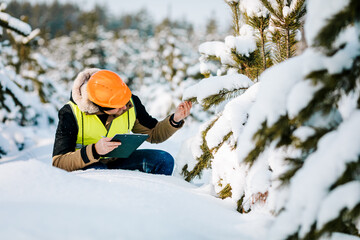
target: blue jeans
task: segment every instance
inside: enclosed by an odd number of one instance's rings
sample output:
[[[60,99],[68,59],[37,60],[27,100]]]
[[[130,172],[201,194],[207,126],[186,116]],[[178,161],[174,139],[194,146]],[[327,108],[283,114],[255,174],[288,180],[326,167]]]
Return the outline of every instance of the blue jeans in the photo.
[[[139,149],[141,150],[136,150],[127,158],[118,158],[117,160],[110,162],[106,164],[99,162],[88,166],[82,169],[84,170],[89,169],[115,169],[134,170],[138,170],[142,172],[156,174],[171,175],[173,171],[174,167],[174,158],[168,152],[160,150],[150,149]]]

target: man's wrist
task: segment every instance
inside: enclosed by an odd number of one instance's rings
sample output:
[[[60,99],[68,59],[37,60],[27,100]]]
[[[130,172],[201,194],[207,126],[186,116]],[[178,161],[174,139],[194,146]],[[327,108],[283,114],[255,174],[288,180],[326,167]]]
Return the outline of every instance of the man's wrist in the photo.
[[[185,120],[181,120],[178,122],[174,120],[174,114],[171,115],[169,120],[171,125],[176,128],[179,128],[183,125],[184,121]]]
[[[95,146],[95,144],[93,144],[92,147],[92,152],[95,159],[99,159],[100,157],[100,156],[97,152]]]

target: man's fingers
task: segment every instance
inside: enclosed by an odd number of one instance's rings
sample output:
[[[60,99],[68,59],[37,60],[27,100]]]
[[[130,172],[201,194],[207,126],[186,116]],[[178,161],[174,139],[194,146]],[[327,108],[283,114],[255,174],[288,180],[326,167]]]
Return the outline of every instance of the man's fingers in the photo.
[[[111,142],[107,145],[111,147],[116,147],[122,144],[120,143],[122,142]]]

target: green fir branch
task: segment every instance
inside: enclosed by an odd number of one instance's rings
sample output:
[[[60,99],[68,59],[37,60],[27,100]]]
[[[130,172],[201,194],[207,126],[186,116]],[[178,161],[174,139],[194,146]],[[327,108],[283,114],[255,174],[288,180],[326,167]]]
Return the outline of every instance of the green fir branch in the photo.
[[[280,12],[273,8],[273,7],[269,1],[267,0],[260,0],[266,9],[273,15],[279,19],[280,19],[282,15],[282,11]]]
[[[360,181],[360,156],[358,156],[358,158],[357,162],[353,162],[349,163],[346,165],[346,169],[342,175],[330,188],[330,190],[332,190],[339,186],[355,180],[356,180]]]
[[[236,36],[240,35],[240,17],[239,2],[227,1],[224,0],[229,6],[232,12],[233,28],[234,31]]]
[[[304,163],[304,159],[296,158],[286,158],[285,160],[289,162],[291,162],[291,168],[284,173],[279,176],[278,178],[281,182],[281,186],[283,186],[288,185],[292,177],[296,174],[299,169],[301,169]]]
[[[184,101],[189,101],[193,103],[194,104],[198,103],[197,98],[198,97],[190,97],[192,98],[184,99]]]
[[[248,213],[252,210],[251,209],[248,211],[245,210],[243,206],[244,202],[244,198],[246,196],[243,194],[239,200],[237,202],[237,210],[238,212],[244,214],[244,213]]]
[[[291,12],[290,12],[288,17],[291,19],[300,19],[304,17],[306,13],[306,7],[305,0],[297,0],[295,6]]]
[[[346,208],[342,209],[338,217],[325,224],[320,230],[316,231],[312,229],[312,231],[308,233],[306,237],[304,239],[320,239],[323,235],[334,232],[339,232],[355,236],[360,237],[358,230],[353,221],[359,218],[360,216],[360,203],[359,203],[352,209],[348,209]],[[315,236],[312,238],[310,238],[310,236]]]
[[[23,35],[21,36],[27,37],[29,34],[26,33],[17,28],[10,25],[8,21],[3,21],[5,20],[0,19],[0,27],[2,27],[10,30],[17,33],[18,34]]]
[[[307,79],[311,79],[315,85],[319,83],[323,83],[324,87],[320,89],[315,93],[313,98],[305,108],[301,110],[296,119],[297,122],[302,123],[308,120],[313,114],[315,112],[321,111],[325,114],[329,113],[332,109],[336,108],[338,103],[342,96],[341,89],[347,94],[354,90],[359,82],[360,68],[360,56],[355,59],[351,68],[349,69],[345,69],[343,72],[331,75],[325,70],[321,70],[313,72],[306,76]]]
[[[227,68],[234,68],[238,69],[238,73],[244,74],[245,75],[254,81],[254,80],[258,78],[258,77],[262,71],[262,65],[261,61],[260,50],[257,48],[255,51],[251,52],[248,56],[242,55],[236,53],[235,49],[231,49],[231,56],[233,60],[238,64],[234,66],[227,65],[223,65]]]
[[[219,93],[209,96],[202,100],[201,104],[203,108],[205,111],[209,109],[211,106],[218,105],[224,101],[230,99],[231,99],[242,94],[247,88],[238,88],[236,89],[230,90],[230,91],[226,89],[222,89]]]
[[[259,50],[260,48],[261,55],[260,55],[262,64],[262,68],[263,72],[268,66],[269,64],[268,55],[269,57],[269,52],[266,48],[267,40],[265,31],[269,26],[270,15],[268,13],[264,18],[263,16],[259,17],[255,16],[249,16],[245,13],[243,14],[247,24],[255,29],[257,34],[257,43]]]
[[[296,37],[297,30],[299,30],[303,23],[302,19],[306,13],[305,6],[305,0],[297,1],[295,6],[290,13],[285,17],[283,13],[284,3],[282,0],[277,0],[276,8],[274,8],[268,0],[260,0],[263,4],[271,14],[271,21],[276,29],[273,33],[272,41],[274,44],[274,52],[275,62],[279,63],[280,62],[295,56],[297,48],[296,46],[297,42]],[[289,1],[285,4],[290,7],[291,1]]]
[[[233,136],[233,132],[231,130],[229,133],[224,136],[221,143],[217,146],[211,149],[210,150],[210,151],[213,155],[222,147],[224,143],[228,141],[231,136]]]
[[[275,140],[279,141],[276,146],[277,147],[286,146],[292,144],[292,134],[295,129],[295,127],[289,119],[287,115],[281,116],[275,124],[269,127],[268,128],[266,119],[261,125],[261,128],[254,134],[253,139],[255,146],[243,160],[251,166],[258,157],[265,149],[269,144]]]
[[[202,155],[196,159],[197,163],[193,169],[193,170],[189,171],[187,170],[188,166],[186,165],[184,166],[182,170],[182,174],[185,178],[185,180],[189,182],[196,177],[196,176],[201,177],[201,173],[203,170],[211,167],[211,161],[213,158],[213,156],[207,144],[206,139],[205,139],[208,132],[214,125],[219,118],[220,116],[217,117],[217,118],[210,122],[208,126],[206,128],[202,133],[202,143],[200,147],[202,151]]]
[[[319,128],[315,128],[315,134],[309,137],[304,141],[300,141],[300,140],[294,137],[292,139],[294,144],[293,144],[296,148],[301,149],[303,150],[304,154],[308,155],[309,154],[312,152],[317,150],[317,145],[319,140],[326,134],[333,129]]]
[[[232,195],[232,188],[230,184],[228,183],[218,194],[218,195],[221,199],[225,199],[230,197],[231,199]]]
[[[328,24],[323,28],[317,36],[314,42],[314,47],[321,47],[329,53],[332,48],[332,44],[336,39],[341,31],[350,25],[354,24],[356,21],[360,21],[360,1],[356,0],[351,0],[348,6],[343,9],[343,10],[336,14],[328,20]]]
[[[218,56],[212,55],[202,54],[202,58],[203,56],[204,60],[209,61],[216,61],[221,63],[221,58],[217,57]]]

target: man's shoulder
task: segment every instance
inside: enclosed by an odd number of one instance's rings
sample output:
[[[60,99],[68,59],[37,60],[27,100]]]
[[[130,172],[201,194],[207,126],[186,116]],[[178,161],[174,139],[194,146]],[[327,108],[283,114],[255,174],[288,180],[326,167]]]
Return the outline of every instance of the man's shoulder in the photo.
[[[68,103],[64,105],[63,105],[61,109],[59,110],[58,114],[59,120],[65,121],[69,121],[73,122],[76,121],[73,111],[73,110],[70,104]]]
[[[141,104],[141,102],[140,98],[136,95],[132,94],[132,97],[131,97],[135,105],[136,104]]]
[[[59,114],[72,113],[72,109],[69,103],[68,103],[64,105],[63,106],[59,111]]]
[[[156,125],[158,121],[156,119],[149,115],[149,114],[146,110],[144,105],[141,102],[140,98],[137,96],[133,94],[132,97],[134,103],[136,114],[136,116],[140,124],[150,129],[154,128]]]

